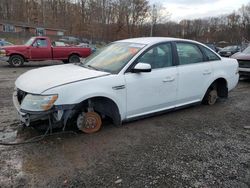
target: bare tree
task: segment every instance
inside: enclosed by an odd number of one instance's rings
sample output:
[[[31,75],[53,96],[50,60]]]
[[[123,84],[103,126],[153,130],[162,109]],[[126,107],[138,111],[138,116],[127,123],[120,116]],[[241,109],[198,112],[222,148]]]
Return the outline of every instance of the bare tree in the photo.
[[[244,39],[250,40],[250,2],[246,5],[242,6],[240,10],[227,15],[203,19],[187,20],[183,20],[178,23],[169,21],[170,15],[166,8],[161,4],[157,4],[150,6],[149,0],[0,0],[0,20],[11,21],[18,21],[36,25],[42,27],[56,27],[68,30],[66,35],[73,35],[93,40],[106,41],[110,41],[123,38],[143,36],[157,36],[167,36],[189,38],[205,42],[220,41],[224,40],[233,43],[238,43]]]

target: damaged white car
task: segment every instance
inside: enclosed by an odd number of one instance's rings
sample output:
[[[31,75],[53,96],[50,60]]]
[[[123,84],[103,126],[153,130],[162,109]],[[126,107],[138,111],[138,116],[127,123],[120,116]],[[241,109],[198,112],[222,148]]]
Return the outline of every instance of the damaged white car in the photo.
[[[112,119],[114,125],[120,126],[123,122],[147,116],[154,114],[192,105],[203,102],[210,105],[214,104],[219,97],[228,98],[228,92],[236,86],[239,78],[237,61],[233,59],[223,58],[204,45],[194,41],[171,38],[136,38],[114,42],[105,47],[91,56],[84,62],[80,64],[73,64],[52,66],[29,71],[20,76],[16,81],[16,88],[13,96],[13,100],[20,116],[21,121],[27,126],[31,126],[38,127],[42,125],[57,127],[64,127],[68,125],[75,125],[81,130],[86,133],[92,133],[100,130],[104,118]]]

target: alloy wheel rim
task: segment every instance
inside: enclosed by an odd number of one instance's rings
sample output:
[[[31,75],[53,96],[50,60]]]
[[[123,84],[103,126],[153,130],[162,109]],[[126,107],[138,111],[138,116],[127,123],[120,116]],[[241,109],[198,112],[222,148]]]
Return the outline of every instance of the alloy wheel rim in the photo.
[[[14,58],[12,61],[13,65],[15,66],[19,66],[21,64],[21,60],[18,58]]]

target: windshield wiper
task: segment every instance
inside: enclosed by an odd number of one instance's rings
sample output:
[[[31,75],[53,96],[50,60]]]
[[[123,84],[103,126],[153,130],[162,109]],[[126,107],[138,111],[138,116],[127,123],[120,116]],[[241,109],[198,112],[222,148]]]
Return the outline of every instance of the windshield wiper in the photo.
[[[87,65],[82,63],[79,65],[85,68],[96,70],[100,70],[98,69],[97,68],[90,65]]]
[[[106,72],[111,73],[103,69],[95,67],[91,65],[82,65],[82,67],[89,68],[93,70],[101,71],[102,72]]]
[[[99,71],[101,70],[91,65],[87,65],[87,67],[88,67],[95,70]]]

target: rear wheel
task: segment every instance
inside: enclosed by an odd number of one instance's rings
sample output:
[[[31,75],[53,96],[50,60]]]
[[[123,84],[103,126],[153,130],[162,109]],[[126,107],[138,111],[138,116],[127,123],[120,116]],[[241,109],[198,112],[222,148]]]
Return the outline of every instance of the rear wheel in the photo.
[[[216,102],[218,98],[218,92],[216,87],[211,87],[213,88],[209,88],[203,100],[204,103],[208,105],[214,105]]]
[[[93,111],[89,112],[84,112],[80,113],[77,119],[77,125],[78,129],[85,133],[89,134],[94,133],[100,130],[102,125],[102,120],[99,114]]]
[[[69,63],[79,63],[80,61],[80,57],[78,55],[74,54],[70,56],[68,60]]]
[[[24,58],[22,56],[18,55],[12,55],[9,60],[9,64],[14,67],[18,67],[22,66],[24,62]]]

